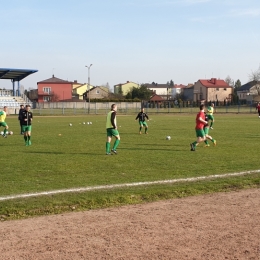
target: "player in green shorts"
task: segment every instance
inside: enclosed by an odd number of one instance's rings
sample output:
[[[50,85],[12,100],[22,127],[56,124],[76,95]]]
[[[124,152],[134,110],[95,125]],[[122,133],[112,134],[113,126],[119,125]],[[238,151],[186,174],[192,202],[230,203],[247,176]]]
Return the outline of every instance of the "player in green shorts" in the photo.
[[[119,133],[117,129],[117,123],[116,119],[117,105],[112,103],[111,110],[107,115],[106,126],[107,135],[106,150],[106,155],[111,155],[111,151],[112,152],[115,154],[117,154],[117,150],[116,150],[120,142],[120,137]],[[114,141],[113,150],[112,148],[110,152],[110,144],[113,136],[116,138],[115,143]]]
[[[24,112],[23,110],[21,114],[22,127],[22,131],[24,134],[25,145],[27,146],[31,145],[31,135],[32,125],[33,115],[31,111],[30,110],[30,105],[26,105]]]
[[[203,147],[208,147],[210,146],[207,139],[211,140],[216,147],[216,140],[209,135],[209,130],[210,128],[208,123],[205,125],[204,126],[204,134],[205,132],[206,140],[203,142],[205,142],[205,146]],[[205,120],[208,122],[208,116],[205,112]]]
[[[196,146],[201,142],[205,141],[206,139],[205,133],[204,130],[204,125],[208,124],[207,123],[207,121],[205,119],[204,104],[200,105],[200,111],[197,115],[196,118],[196,124],[195,128],[197,140],[190,144],[191,150],[191,151],[195,151],[196,150]]]
[[[144,125],[145,128],[145,134],[149,134],[147,133],[148,127],[147,122],[145,120],[146,118],[149,122],[149,118],[148,116],[144,111],[144,107],[143,109],[142,107],[141,112],[137,113],[139,114],[137,115],[135,120],[139,119],[139,123],[140,127],[139,128],[139,134],[142,134],[142,129]]]
[[[211,107],[210,105],[207,110],[208,114],[207,112],[208,120],[212,121],[211,122],[210,125],[210,129],[213,129],[214,119],[213,112],[214,114],[214,103],[211,103]]]
[[[5,122],[7,111],[7,106],[4,106],[2,111],[0,111],[0,126],[3,127],[4,127],[3,136],[5,138],[7,138],[6,131],[7,133],[8,127],[8,126],[6,122]]]

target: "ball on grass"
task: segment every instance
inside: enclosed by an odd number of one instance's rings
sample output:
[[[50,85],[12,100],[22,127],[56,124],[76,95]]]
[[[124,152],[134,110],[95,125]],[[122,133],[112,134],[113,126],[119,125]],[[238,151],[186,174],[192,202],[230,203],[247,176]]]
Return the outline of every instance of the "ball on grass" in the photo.
[[[171,136],[166,136],[166,140],[171,140]]]

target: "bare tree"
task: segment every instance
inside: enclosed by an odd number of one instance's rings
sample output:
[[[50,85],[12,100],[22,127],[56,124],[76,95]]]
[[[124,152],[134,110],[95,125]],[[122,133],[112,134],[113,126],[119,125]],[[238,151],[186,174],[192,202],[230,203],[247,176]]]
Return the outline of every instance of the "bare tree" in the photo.
[[[251,74],[249,74],[249,81],[260,81],[260,64],[259,67],[257,70],[251,72]]]
[[[228,75],[225,80],[225,81],[229,86],[234,87],[234,79],[233,81],[229,75]]]

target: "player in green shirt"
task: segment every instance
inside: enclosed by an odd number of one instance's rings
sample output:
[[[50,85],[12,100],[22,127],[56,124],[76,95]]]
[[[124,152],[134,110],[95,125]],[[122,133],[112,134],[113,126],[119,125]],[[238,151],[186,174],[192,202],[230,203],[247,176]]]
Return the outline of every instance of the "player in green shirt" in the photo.
[[[5,122],[7,110],[7,106],[4,106],[3,110],[1,111],[0,112],[0,126],[4,127],[3,136],[5,138],[7,137],[6,133],[8,129],[8,126],[6,122]]]
[[[208,120],[212,121],[211,122],[210,125],[210,129],[213,129],[214,119],[213,112],[214,114],[214,103],[211,103],[211,106],[208,107],[207,112]]]
[[[116,104],[112,104],[111,107],[111,111],[107,114],[106,125],[107,136],[106,149],[106,155],[111,155],[111,152],[112,152],[117,155],[117,151],[116,150],[120,142],[120,137],[119,133],[117,129],[117,122],[116,118],[117,106]],[[112,148],[110,153],[110,145],[113,135],[116,139],[114,143],[113,148],[113,150]]]

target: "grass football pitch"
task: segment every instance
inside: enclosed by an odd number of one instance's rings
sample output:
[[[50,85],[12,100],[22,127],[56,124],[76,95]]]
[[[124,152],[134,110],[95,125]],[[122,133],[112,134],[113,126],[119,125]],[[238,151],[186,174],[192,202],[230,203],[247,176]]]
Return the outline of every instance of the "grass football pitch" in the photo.
[[[206,193],[254,187],[260,187],[259,158],[260,119],[254,114],[216,114],[214,128],[210,133],[217,141],[217,147],[210,143],[210,147],[204,148],[204,144],[200,144],[195,152],[191,152],[189,144],[195,140],[195,114],[170,114],[166,115],[150,114],[149,128],[148,135],[139,135],[139,127],[134,115],[118,115],[117,119],[121,138],[121,142],[117,150],[119,155],[105,156],[106,133],[105,128],[106,115],[68,116],[47,117],[43,116],[34,117],[32,132],[32,145],[26,147],[23,138],[19,133],[19,122],[15,116],[7,117],[6,121],[14,135],[1,139],[1,151],[0,162],[1,166],[0,183],[0,219],[5,220],[22,218],[34,216],[115,206],[139,203],[164,199],[175,198]],[[227,176],[223,178],[202,179],[190,182],[160,183],[160,181],[237,173],[247,171],[254,171],[249,174],[238,176]],[[100,187],[104,188],[99,189],[76,191],[77,188]],[[127,186],[119,186],[123,184],[143,183],[147,185]],[[31,194],[45,192],[42,196],[32,196]],[[58,190],[67,192],[50,193]],[[166,140],[166,136],[171,136],[171,140]],[[20,196],[27,193],[28,197]],[[6,199],[11,196],[17,197]]]

